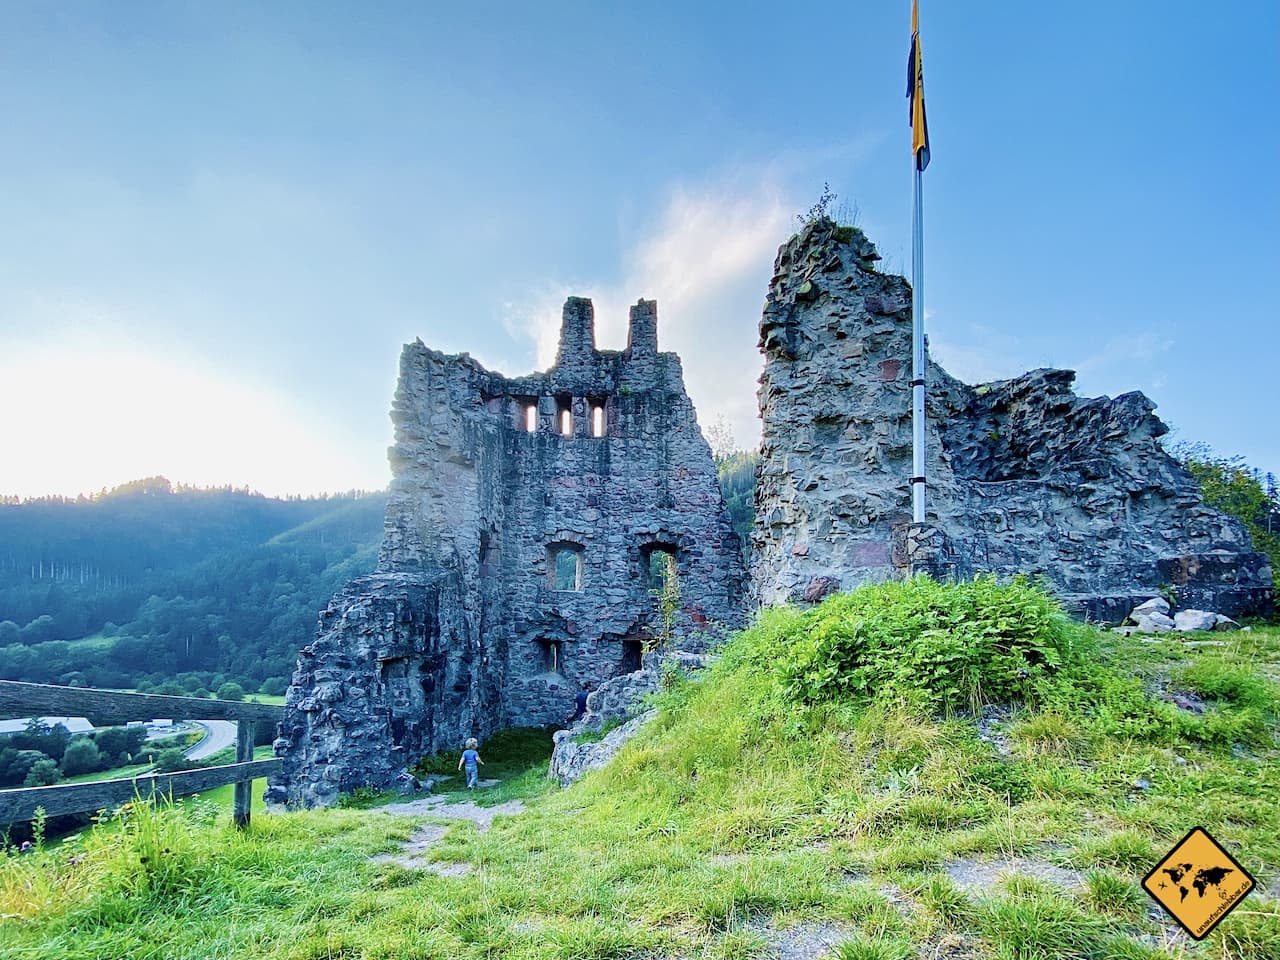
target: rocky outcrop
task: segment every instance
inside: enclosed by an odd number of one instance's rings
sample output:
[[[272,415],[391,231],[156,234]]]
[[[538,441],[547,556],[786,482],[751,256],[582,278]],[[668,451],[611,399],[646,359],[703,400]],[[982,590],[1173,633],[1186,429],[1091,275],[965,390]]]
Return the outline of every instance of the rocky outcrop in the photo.
[[[564,788],[579,779],[587,772],[607,765],[624,745],[650,720],[656,715],[656,710],[649,710],[611,730],[602,739],[582,742],[568,730],[557,731],[555,735],[555,747],[548,775]]]
[[[1046,579],[1076,614],[1118,623],[1135,604],[1166,587],[1180,604],[1236,615],[1270,609],[1273,577],[1265,557],[1254,552],[1240,523],[1204,506],[1194,479],[1165,453],[1157,439],[1167,431],[1142,393],[1092,399],[1075,396],[1071,371],[1041,369],[1004,381],[969,387],[930,361],[927,372],[928,523],[912,525],[908,479],[911,473],[911,291],[905,279],[877,272],[875,249],[859,230],[822,220],[808,225],[780,249],[759,330],[766,363],[759,393],[763,430],[752,549],[751,591],[758,603],[816,602],[827,593],[924,569],[939,576],[1028,574]]]
[[[597,685],[640,668],[643,648],[660,636],[696,651],[718,632],[741,624],[743,571],[739,545],[719,489],[715,467],[684,386],[679,357],[657,351],[657,304],[642,300],[631,311],[628,347],[623,351],[596,350],[592,302],[570,297],[565,306],[557,364],[545,373],[511,379],[489,371],[466,355],[448,356],[417,342],[404,346],[392,414],[397,440],[389,452],[393,476],[377,573],[349,584],[322,615],[317,641],[304,649],[287,696],[286,713],[276,745],[285,772],[271,784],[271,798],[302,806],[332,803],[340,791],[362,785],[385,786],[418,757],[507,726],[557,726],[573,714],[575,693],[588,681]],[[664,590],[679,601],[664,615],[657,598]]]
[[[715,656],[677,650],[663,650],[650,654],[641,670],[607,681],[588,696],[586,715],[568,728],[553,734],[554,745],[549,775],[565,787],[587,771],[605,765],[643,724],[634,721],[651,717],[654,711],[646,709],[647,699],[661,688],[664,675],[670,672],[686,676],[706,668],[715,660]],[[598,741],[593,736],[612,724],[621,724]]]

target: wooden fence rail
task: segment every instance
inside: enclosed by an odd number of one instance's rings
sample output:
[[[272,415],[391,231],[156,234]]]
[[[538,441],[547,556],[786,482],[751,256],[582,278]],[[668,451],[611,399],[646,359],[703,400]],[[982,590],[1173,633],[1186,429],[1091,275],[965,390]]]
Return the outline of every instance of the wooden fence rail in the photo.
[[[84,717],[96,725],[122,724],[132,720],[161,718],[198,720],[213,719],[237,721],[237,763],[176,773],[141,775],[135,778],[6,790],[0,790],[0,825],[33,819],[38,807],[50,816],[103,809],[128,802],[137,794],[145,798],[157,793],[190,794],[234,782],[233,819],[241,828],[249,823],[253,779],[278,772],[283,764],[280,758],[253,760],[255,722],[277,722],[283,715],[283,708],[275,705],[131,693],[0,680],[0,718],[47,715]]]

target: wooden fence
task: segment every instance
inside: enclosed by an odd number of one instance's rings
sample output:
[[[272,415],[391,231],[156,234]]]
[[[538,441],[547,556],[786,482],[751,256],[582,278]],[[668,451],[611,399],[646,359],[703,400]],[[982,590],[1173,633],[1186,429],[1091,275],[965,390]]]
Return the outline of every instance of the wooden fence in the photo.
[[[0,825],[31,820],[39,807],[49,816],[112,808],[133,800],[136,795],[147,797],[157,794],[185,795],[235,783],[233,817],[237,827],[249,824],[253,779],[278,773],[283,762],[277,758],[253,761],[255,722],[279,722],[284,708],[275,705],[183,697],[140,694],[0,680],[0,719],[34,716],[83,716],[96,726],[121,725],[131,721],[157,718],[195,720],[215,719],[237,721],[236,763],[175,773],[145,774],[132,778],[28,788],[0,790]]]

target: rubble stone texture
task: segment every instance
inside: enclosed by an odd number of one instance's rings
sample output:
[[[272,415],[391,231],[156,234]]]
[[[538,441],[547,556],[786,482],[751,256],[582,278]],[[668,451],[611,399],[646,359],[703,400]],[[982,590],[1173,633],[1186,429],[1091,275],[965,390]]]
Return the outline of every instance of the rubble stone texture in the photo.
[[[1073,394],[1071,371],[1040,369],[1012,379],[969,387],[930,361],[927,373],[928,524],[911,525],[911,290],[905,279],[876,271],[876,249],[859,230],[823,219],[809,224],[780,249],[759,330],[766,363],[759,392],[763,432],[752,549],[752,594],[756,603],[813,602],[829,592],[906,575],[913,565],[943,576],[1034,574],[1048,579],[1074,613],[1119,623],[1136,603],[1170,588],[1181,605],[1236,615],[1267,610],[1272,602],[1272,572],[1238,522],[1204,506],[1195,481],[1156,442],[1167,431],[1142,393],[1090,399]]]
[[[327,804],[359,785],[385,786],[419,757],[507,727],[560,724],[571,716],[579,688],[640,669],[643,647],[658,638],[696,652],[720,629],[741,625],[745,571],[707,443],[698,428],[677,355],[658,352],[656,303],[642,300],[631,310],[628,346],[623,352],[595,349],[592,302],[572,297],[565,304],[558,358],[547,373],[511,379],[485,369],[467,355],[448,356],[416,342],[404,347],[392,413],[397,439],[390,451],[393,478],[376,574],[349,583],[322,614],[317,639],[301,652],[275,751],[286,761],[267,796],[301,807]],[[657,595],[671,556],[680,595],[670,616],[664,616]]]

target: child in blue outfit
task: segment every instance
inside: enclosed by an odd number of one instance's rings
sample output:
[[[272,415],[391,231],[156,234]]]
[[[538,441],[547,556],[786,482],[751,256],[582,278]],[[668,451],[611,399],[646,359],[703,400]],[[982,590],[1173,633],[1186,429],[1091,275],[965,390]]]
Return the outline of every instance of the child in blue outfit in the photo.
[[[477,786],[478,774],[478,765],[484,765],[477,752],[478,743],[475,738],[468,738],[464,744],[465,748],[459,760],[458,769],[466,768],[467,788],[472,790]]]

